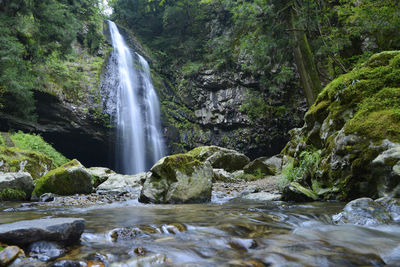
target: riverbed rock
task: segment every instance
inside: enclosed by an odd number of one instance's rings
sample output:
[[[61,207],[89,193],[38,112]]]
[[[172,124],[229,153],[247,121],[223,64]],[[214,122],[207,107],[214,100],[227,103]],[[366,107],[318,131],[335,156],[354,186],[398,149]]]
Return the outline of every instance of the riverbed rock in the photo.
[[[282,168],[282,155],[275,155],[277,156],[269,157],[264,157],[258,158],[246,165],[243,169],[246,174],[256,174],[260,173],[266,175],[276,175],[280,173]]]
[[[38,197],[45,193],[52,193],[60,195],[87,194],[93,191],[92,181],[92,177],[90,173],[81,165],[79,161],[74,160],[60,167],[49,172],[44,176],[37,180],[33,194],[36,197]]]
[[[254,193],[244,194],[241,198],[250,200],[261,201],[277,201],[281,200],[282,196],[282,195],[277,193],[263,192],[258,192]]]
[[[140,190],[142,182],[151,174],[149,173],[144,172],[134,175],[126,175],[118,174],[114,173],[109,175],[108,179],[97,187],[97,192],[132,192]]]
[[[58,242],[65,245],[73,244],[79,241],[80,237],[84,230],[85,226],[85,220],[78,218],[54,218],[50,219],[44,219],[28,220],[7,224],[0,225],[0,242],[8,244],[17,245],[23,247],[38,241],[51,241]]]
[[[213,170],[209,162],[205,162],[203,163],[188,154],[178,154],[176,155],[168,156],[161,159],[152,167],[150,176],[144,182],[139,201],[149,203],[200,203],[210,201],[211,197]]]
[[[314,201],[318,199],[318,195],[316,193],[309,189],[301,185],[297,182],[291,182],[290,184],[285,187],[283,191],[282,198],[285,201],[290,201],[303,202]]]
[[[0,173],[0,200],[24,200],[29,199],[31,195],[34,188],[33,180],[30,174],[26,172],[20,172],[16,173]]]
[[[350,200],[362,197],[370,197],[374,199],[385,196],[400,197],[400,166],[399,162],[400,132],[400,121],[398,117],[400,110],[400,76],[396,74],[400,71],[400,51],[389,51],[374,55],[364,64],[350,72],[337,78],[324,88],[313,105],[306,114],[304,126],[291,132],[291,140],[282,153],[295,159],[295,167],[304,168],[306,164],[302,164],[302,158],[308,153],[313,153],[316,149],[321,152],[316,165],[307,177],[303,177],[301,182],[309,185],[322,199],[343,200]]]
[[[224,148],[216,146],[202,146],[204,147],[199,147],[192,150],[187,153],[193,157],[197,160],[204,162],[209,162],[212,166],[214,168],[224,169],[225,171],[232,172],[239,170],[242,170],[244,166],[250,162],[249,158],[245,155],[234,150]]]
[[[232,174],[228,172],[223,169],[213,169],[214,176],[213,177],[213,182],[220,181],[224,182],[228,182],[232,180],[233,178]]]
[[[27,250],[29,251],[29,256],[45,262],[53,260],[58,258],[62,256],[65,252],[63,248],[61,246],[54,242],[40,241],[30,244]]]
[[[0,266],[7,266],[15,260],[20,254],[24,255],[23,251],[18,247],[16,246],[7,246],[5,249],[0,252]]]
[[[92,178],[93,187],[96,188],[101,184],[105,182],[111,175],[115,174],[116,173],[112,170],[108,168],[102,167],[92,167],[87,169],[90,174],[92,175],[93,179]]]
[[[370,198],[362,198],[351,201],[344,208],[342,212],[338,214],[333,216],[333,221],[338,224],[342,224],[347,223],[359,225],[371,226],[388,223],[391,221],[391,218],[388,210],[383,206]]]

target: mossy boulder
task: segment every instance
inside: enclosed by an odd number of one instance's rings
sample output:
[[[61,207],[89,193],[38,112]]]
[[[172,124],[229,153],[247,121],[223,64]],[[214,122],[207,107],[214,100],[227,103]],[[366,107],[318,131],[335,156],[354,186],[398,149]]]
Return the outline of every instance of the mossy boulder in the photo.
[[[92,167],[87,169],[88,171],[92,176],[92,183],[95,188],[96,188],[103,183],[108,180],[110,176],[115,174],[115,172],[114,171],[107,168],[101,167]]]
[[[45,174],[54,167],[51,159],[40,153],[35,152],[21,149],[16,147],[6,147],[0,145],[0,172],[26,172],[30,173],[33,179],[37,179]]]
[[[176,155],[168,156],[161,159],[152,167],[150,176],[145,179],[139,201],[149,203],[199,203],[211,201],[212,180],[213,176],[213,170],[209,162],[201,162],[189,154],[178,154]]]
[[[30,174],[26,172],[20,172],[16,173],[4,173],[0,174],[0,201],[12,201],[25,200],[29,199],[31,195],[34,188],[33,180]]]
[[[311,176],[301,182],[308,185],[324,199],[348,200],[363,197],[377,198],[388,195],[395,197],[400,195],[400,177],[397,168],[400,159],[395,157],[383,162],[374,160],[387,151],[399,146],[400,140],[400,51],[381,52],[373,56],[365,63],[352,71],[337,78],[324,88],[313,105],[305,115],[305,124],[303,128],[291,131],[292,137],[282,153],[295,158],[295,162],[300,162],[301,154],[305,151],[322,150],[321,158],[316,169]]]
[[[35,187],[33,193],[36,198],[45,193],[53,193],[59,195],[88,194],[93,191],[92,181],[92,177],[90,173],[86,170],[80,162],[76,160],[72,160],[64,165],[47,173],[46,175],[36,181]]]
[[[282,157],[278,155],[279,156],[268,157],[264,157],[258,158],[246,165],[243,169],[245,174],[257,174],[261,173],[265,175],[276,175],[280,173],[282,169]]]
[[[250,159],[245,155],[234,150],[224,148],[216,146],[203,146],[194,149],[188,152],[187,154],[202,162],[208,162],[215,168],[223,169],[229,172],[233,172],[239,170],[240,170],[250,162]]]

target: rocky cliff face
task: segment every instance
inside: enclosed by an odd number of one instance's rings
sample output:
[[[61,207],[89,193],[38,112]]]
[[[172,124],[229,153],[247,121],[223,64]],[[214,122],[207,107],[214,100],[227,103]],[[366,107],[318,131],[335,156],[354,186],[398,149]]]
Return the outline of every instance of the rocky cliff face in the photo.
[[[20,130],[27,132],[32,132],[41,134],[45,140],[53,145],[56,149],[69,158],[79,158],[85,166],[111,166],[112,162],[112,145],[109,140],[113,140],[113,130],[105,125],[103,121],[96,118],[85,110],[86,107],[78,106],[61,100],[56,96],[40,91],[35,91],[37,122],[32,122],[23,120],[4,114],[0,114],[0,131]]]
[[[215,145],[230,148],[243,152],[252,158],[279,153],[289,138],[288,131],[294,127],[298,127],[302,122],[302,117],[306,109],[306,104],[300,88],[295,86],[289,90],[282,90],[278,93],[261,93],[259,89],[259,81],[242,73],[229,70],[219,71],[203,70],[188,78],[183,78],[180,83],[169,87],[159,81],[156,85],[160,92],[165,130],[165,135],[168,141],[170,152],[174,153],[183,152],[198,146],[207,145]],[[243,108],[244,104],[252,106],[250,98],[261,98],[269,110],[263,114],[258,114],[255,118],[248,115],[248,111]]]

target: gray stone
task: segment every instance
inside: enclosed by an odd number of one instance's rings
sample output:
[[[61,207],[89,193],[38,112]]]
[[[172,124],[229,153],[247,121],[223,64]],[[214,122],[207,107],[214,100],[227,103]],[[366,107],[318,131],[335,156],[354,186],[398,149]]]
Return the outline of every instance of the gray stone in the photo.
[[[196,159],[203,162],[207,161],[211,164],[213,168],[220,169],[224,169],[225,171],[232,172],[239,170],[242,170],[244,166],[250,162],[249,158],[243,154],[238,152],[234,150],[224,148],[216,146],[202,146],[204,147],[199,147],[192,150],[187,153],[192,156]]]
[[[213,169],[214,176],[213,177],[213,182],[218,181],[228,182],[232,180],[232,174],[228,172],[223,169]]]
[[[29,256],[45,262],[53,260],[62,256],[65,252],[63,248],[59,245],[57,243],[44,241],[39,241],[33,243],[29,245],[28,249],[29,253]]]
[[[370,198],[361,198],[352,201],[347,204],[344,208],[342,212],[338,214],[333,216],[333,222],[339,224],[343,224],[348,223],[358,225],[372,226],[391,222],[391,218],[388,211],[385,208],[385,207],[374,201]]]
[[[79,241],[80,237],[84,230],[85,226],[85,220],[78,218],[55,218],[51,219],[42,219],[21,221],[13,223],[0,225],[0,242],[21,246],[25,246],[38,241],[55,241],[66,245],[75,243]]]
[[[180,154],[176,155],[165,157],[160,160],[152,167],[150,176],[144,182],[139,201],[143,202],[160,203],[196,203],[207,202],[211,200],[211,196],[213,172],[211,165],[207,162],[203,163],[186,154]]]
[[[54,201],[57,196],[58,198],[58,195],[51,193],[44,193],[46,194],[42,194],[39,198],[39,202],[49,202]]]
[[[150,175],[149,171],[148,173],[143,172],[135,175],[125,175],[119,174],[113,173],[115,174],[110,174],[108,179],[97,187],[97,191],[120,192],[130,192],[137,191],[141,189],[141,186],[142,182]]]
[[[375,202],[383,206],[389,214],[392,220],[396,222],[400,222],[400,199],[396,199],[387,197],[385,197],[375,200]]]
[[[0,266],[7,266],[15,260],[21,252],[21,250],[19,247],[13,246],[9,246],[4,249],[4,250],[0,252]],[[23,252],[22,253],[23,255]]]
[[[388,149],[379,154],[376,158],[372,161],[373,173],[377,180],[377,184],[378,192],[379,196],[400,197],[400,144],[394,144],[392,143],[388,145]]]
[[[282,196],[281,194],[277,194],[266,192],[256,192],[258,193],[253,193],[247,194],[241,197],[244,199],[252,200],[257,201],[277,201],[281,200]]]
[[[280,173],[282,169],[282,156],[278,155],[272,157],[268,158],[269,157],[263,157],[256,159],[248,164],[243,168],[244,172],[248,174],[258,174],[259,171],[263,174],[268,175],[276,175]]]
[[[22,191],[26,193],[28,199],[31,195],[34,188],[33,180],[30,174],[26,172],[19,172],[17,173],[1,173],[0,176],[0,192],[8,188]]]
[[[95,188],[106,181],[111,175],[115,174],[115,172],[107,168],[101,167],[92,167],[87,169],[89,173],[93,176],[93,185]]]

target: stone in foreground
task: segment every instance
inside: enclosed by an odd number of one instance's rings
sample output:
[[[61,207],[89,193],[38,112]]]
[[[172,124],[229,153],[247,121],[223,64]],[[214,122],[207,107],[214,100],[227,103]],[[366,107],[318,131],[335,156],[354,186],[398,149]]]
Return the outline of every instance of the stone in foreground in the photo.
[[[42,219],[21,221],[9,224],[4,224],[0,225],[0,242],[24,247],[32,243],[39,241],[54,241],[66,245],[73,244],[79,241],[80,237],[83,232],[85,227],[85,223],[84,219],[78,218],[55,218],[51,219]]]
[[[52,193],[60,195],[87,194],[93,192],[92,181],[92,175],[76,160],[74,160],[56,169],[49,172],[44,176],[37,181],[33,194],[36,197],[38,197],[45,193]]]
[[[209,162],[202,163],[191,156],[187,154],[178,154],[162,158],[151,168],[151,174],[144,182],[139,201],[147,203],[168,203],[172,204],[177,203],[199,203],[211,201],[213,170]]]

